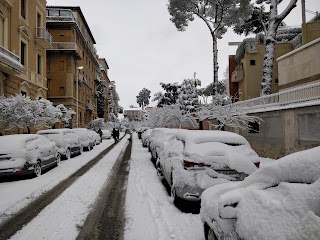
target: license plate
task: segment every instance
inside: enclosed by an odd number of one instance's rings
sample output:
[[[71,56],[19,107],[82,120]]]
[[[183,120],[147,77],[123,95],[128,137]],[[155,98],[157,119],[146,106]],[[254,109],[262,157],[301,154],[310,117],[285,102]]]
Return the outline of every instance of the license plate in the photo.
[[[239,173],[234,170],[217,170],[215,171],[221,174],[228,175],[236,175]]]

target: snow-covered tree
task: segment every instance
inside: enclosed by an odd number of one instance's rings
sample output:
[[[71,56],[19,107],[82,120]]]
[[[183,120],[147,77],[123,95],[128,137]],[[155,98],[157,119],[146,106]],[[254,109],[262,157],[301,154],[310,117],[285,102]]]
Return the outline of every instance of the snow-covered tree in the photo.
[[[195,112],[199,105],[199,94],[198,96],[199,91],[196,87],[201,85],[201,81],[194,76],[194,79],[186,79],[182,82],[181,86],[178,91],[179,95],[178,96],[177,104],[180,105],[180,109],[182,110],[183,114],[194,112]]]
[[[249,5],[250,0],[169,0],[168,9],[171,16],[171,20],[179,31],[184,31],[190,21],[193,21],[195,16],[202,20],[205,23],[209,30],[211,35],[213,47],[213,74],[214,92],[215,94],[218,81],[218,60],[217,56],[218,52],[217,43],[217,39],[222,37],[223,34],[227,31],[227,27],[237,22],[241,22],[250,15],[252,11]]]
[[[137,101],[137,102],[142,109],[149,104],[149,100],[151,96],[150,95],[151,91],[145,88],[143,88],[139,93],[137,97],[136,95]]]
[[[45,99],[40,99],[32,100],[28,97],[17,95],[6,98],[4,97],[0,98],[0,123],[6,130],[10,130],[16,128],[23,129],[27,128],[30,134],[30,128],[34,128],[39,129],[45,127],[50,127],[57,122],[58,122],[63,115],[59,108],[54,107],[51,102]]]
[[[282,22],[291,11],[292,9],[296,7],[297,0],[291,0],[289,2],[281,13],[278,13],[278,9],[279,5],[284,1],[280,0],[256,0],[256,5],[252,5],[254,14],[252,15],[251,19],[246,22],[239,22],[235,28],[238,32],[243,33],[256,32],[263,29],[265,36],[265,44],[266,48],[264,57],[263,70],[261,85],[261,96],[271,94],[273,66],[274,62],[274,56],[275,46],[277,39],[277,31],[278,27],[282,24]],[[269,11],[265,13],[265,6],[269,6]]]
[[[55,107],[59,109],[60,109],[60,110],[62,114],[62,117],[61,115],[60,121],[64,123],[64,127],[70,127],[70,123],[72,119],[73,115],[77,114],[76,113],[73,109],[69,108],[68,110],[63,104],[60,104]]]
[[[106,126],[106,124],[103,118],[96,118],[98,119],[91,120],[87,126],[88,129],[94,129],[96,130],[100,128],[100,129],[104,129]]]
[[[97,113],[99,118],[103,118],[104,117],[105,109],[105,86],[106,88],[105,82],[102,77],[102,74],[100,69],[97,69],[97,78],[98,82],[96,95],[97,97]]]
[[[220,101],[215,101],[209,105],[203,106],[201,108],[197,113],[200,121],[207,119],[215,119],[217,123],[213,123],[213,126],[219,130],[224,129],[225,126],[249,130],[250,128],[250,123],[258,122],[260,124],[262,120],[259,117],[248,115],[244,108],[234,103],[231,96],[226,97],[226,95],[220,95]]]
[[[122,120],[121,118],[120,125],[120,130],[127,129],[125,128],[129,128],[129,122],[128,118],[123,118]]]
[[[139,126],[143,126],[152,128],[161,127],[183,128],[192,129],[198,129],[198,124],[194,117],[190,114],[182,114],[182,112],[179,105],[166,105],[160,108],[154,108],[149,111],[149,115],[147,120],[142,121]]]
[[[178,94],[178,89],[181,87],[180,84],[176,83],[165,83],[161,82],[160,84],[161,86],[165,91],[165,93],[159,92],[155,94],[154,95],[154,99],[153,97],[152,101],[158,101],[157,106],[157,107],[161,107],[165,105],[169,105],[176,104],[178,98],[179,92]]]

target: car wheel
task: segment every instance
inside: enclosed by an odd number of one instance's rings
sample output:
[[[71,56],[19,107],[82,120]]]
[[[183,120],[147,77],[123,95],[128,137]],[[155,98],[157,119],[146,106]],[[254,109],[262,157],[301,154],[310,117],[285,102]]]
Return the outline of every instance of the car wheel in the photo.
[[[208,233],[208,238],[206,239],[211,240],[218,240],[218,239],[214,232],[211,228],[209,228]]]
[[[41,175],[42,171],[41,164],[39,160],[34,166],[34,169],[33,174],[35,177],[39,177]]]
[[[67,160],[71,158],[71,153],[70,149],[67,149],[65,155],[64,154],[64,159],[68,159]]]
[[[83,152],[83,147],[81,145],[79,148],[79,154],[80,156]]]
[[[58,166],[61,162],[61,154],[59,153],[57,153],[56,160],[56,166]]]
[[[162,172],[162,168],[160,164],[161,163],[157,163],[156,170],[157,170],[157,174],[161,180],[162,178],[163,180],[163,176],[164,177]]]

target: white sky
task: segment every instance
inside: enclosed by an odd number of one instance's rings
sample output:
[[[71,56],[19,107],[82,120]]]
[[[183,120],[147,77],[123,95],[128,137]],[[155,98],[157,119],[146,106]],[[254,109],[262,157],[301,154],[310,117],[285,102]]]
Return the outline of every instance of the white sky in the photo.
[[[66,6],[80,6],[83,13],[97,43],[96,45],[99,57],[106,58],[109,66],[109,79],[115,81],[120,99],[119,105],[127,109],[131,104],[137,106],[136,97],[141,89],[146,88],[151,91],[151,100],[156,92],[161,91],[160,82],[170,83],[181,82],[187,78],[193,78],[194,71],[202,82],[202,87],[207,86],[213,79],[212,66],[212,44],[209,32],[204,23],[197,19],[188,26],[185,32],[178,32],[170,20],[170,16],[167,10],[167,0],[51,0],[47,0],[47,5]],[[221,79],[228,64],[228,55],[235,54],[236,48],[228,46],[228,42],[239,41],[246,37],[237,35],[229,31],[218,43],[219,80]],[[287,25],[301,25],[301,4],[299,0],[297,6],[285,20]],[[306,0],[306,10],[320,11],[320,0]],[[307,20],[311,19],[314,15],[307,13]],[[284,0],[283,6],[290,0]]]

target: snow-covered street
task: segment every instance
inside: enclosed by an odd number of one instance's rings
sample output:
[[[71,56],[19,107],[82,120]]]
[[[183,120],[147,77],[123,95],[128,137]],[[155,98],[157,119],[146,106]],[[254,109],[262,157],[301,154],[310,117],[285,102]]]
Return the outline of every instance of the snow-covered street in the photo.
[[[139,239],[148,240],[167,240],[171,239],[188,240],[200,240],[204,239],[202,223],[198,214],[184,213],[175,207],[173,203],[173,199],[169,196],[166,189],[157,175],[156,170],[150,159],[151,155],[146,148],[142,148],[142,145],[136,134],[133,134],[133,145],[130,168],[126,205],[126,217],[127,221],[125,231],[125,240],[135,240]]]
[[[199,214],[183,213],[174,206],[172,198],[168,195],[166,189],[158,177],[155,169],[150,159],[150,153],[142,145],[136,134],[133,134],[133,146],[130,164],[130,169],[125,210],[126,223],[124,237],[129,240],[140,239],[166,240],[171,239],[204,239],[202,225]],[[75,239],[106,182],[110,172],[117,158],[126,146],[128,135],[118,144],[102,159],[96,165],[80,178],[49,205],[35,218],[14,235],[11,239]],[[50,170],[38,178],[27,179],[18,181],[0,183],[0,190],[3,194],[1,200],[1,218],[2,222],[9,216],[27,205],[34,199],[55,186],[97,155],[104,149],[112,144],[114,140],[108,140],[97,146],[91,151],[63,162],[57,167]]]

